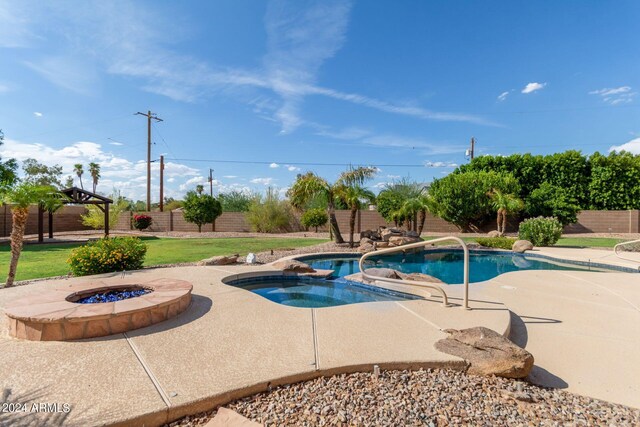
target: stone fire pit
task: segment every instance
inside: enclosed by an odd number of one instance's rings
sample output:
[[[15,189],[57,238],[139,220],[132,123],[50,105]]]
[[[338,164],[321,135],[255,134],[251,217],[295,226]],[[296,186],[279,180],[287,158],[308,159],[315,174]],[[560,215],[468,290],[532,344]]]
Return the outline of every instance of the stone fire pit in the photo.
[[[99,337],[125,332],[158,323],[175,316],[187,309],[191,300],[192,283],[171,279],[159,279],[143,283],[134,283],[130,281],[106,282],[98,281],[73,285],[66,287],[49,290],[19,299],[8,305],[5,312],[10,324],[10,335],[17,338],[38,341],[60,341]],[[75,302],[91,294],[132,289],[144,289],[151,292],[136,297],[112,302],[82,304]]]

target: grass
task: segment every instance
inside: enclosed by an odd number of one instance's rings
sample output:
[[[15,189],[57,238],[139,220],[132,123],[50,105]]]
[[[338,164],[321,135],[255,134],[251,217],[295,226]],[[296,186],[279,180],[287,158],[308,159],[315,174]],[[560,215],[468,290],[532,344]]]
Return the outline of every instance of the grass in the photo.
[[[238,253],[242,255],[276,249],[303,247],[326,242],[327,240],[308,238],[259,238],[174,239],[170,238],[143,238],[148,246],[147,255],[145,259],[145,266],[188,262],[192,262],[213,256]],[[64,275],[70,271],[66,262],[72,249],[81,245],[77,243],[63,244],[25,245],[20,258],[17,275],[17,280],[25,280]],[[10,245],[0,245],[0,283],[4,282],[10,259]]]

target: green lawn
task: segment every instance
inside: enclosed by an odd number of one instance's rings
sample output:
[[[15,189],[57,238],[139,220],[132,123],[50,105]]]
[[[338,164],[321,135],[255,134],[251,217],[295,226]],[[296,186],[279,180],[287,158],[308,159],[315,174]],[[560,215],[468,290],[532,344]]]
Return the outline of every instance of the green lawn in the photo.
[[[155,265],[197,261],[212,256],[238,253],[242,255],[274,249],[291,248],[308,246],[326,242],[326,240],[306,238],[233,238],[199,239],[143,238],[148,247],[145,265]],[[63,275],[69,272],[66,261],[72,249],[80,244],[64,244],[25,245],[18,266],[17,280],[24,280]],[[10,248],[8,244],[0,245],[0,283],[5,281],[10,259]]]

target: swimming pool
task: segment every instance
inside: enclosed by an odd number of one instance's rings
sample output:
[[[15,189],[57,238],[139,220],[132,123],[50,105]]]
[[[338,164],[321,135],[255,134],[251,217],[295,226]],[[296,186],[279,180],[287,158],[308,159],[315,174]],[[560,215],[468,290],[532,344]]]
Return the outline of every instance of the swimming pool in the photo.
[[[409,300],[418,298],[411,295],[386,290],[363,284],[356,284],[340,278],[333,280],[302,278],[291,276],[264,276],[259,278],[241,279],[232,281],[227,284],[250,291],[279,304],[295,307],[308,308],[320,308],[365,302],[388,301],[398,301]]]
[[[413,253],[389,255],[371,258],[364,263],[368,267],[382,267],[394,269],[406,273],[421,273],[430,275],[439,279],[448,284],[463,284],[463,251],[453,249],[435,249]],[[547,259],[509,252],[502,252],[477,250],[471,251],[469,260],[470,282],[479,282],[491,279],[501,274],[513,271],[530,270],[550,270],[583,271],[593,269],[588,266],[583,266],[575,264],[560,264]],[[359,256],[324,257],[314,256],[299,259],[317,269],[334,270],[335,276],[340,277],[359,272],[358,263]]]

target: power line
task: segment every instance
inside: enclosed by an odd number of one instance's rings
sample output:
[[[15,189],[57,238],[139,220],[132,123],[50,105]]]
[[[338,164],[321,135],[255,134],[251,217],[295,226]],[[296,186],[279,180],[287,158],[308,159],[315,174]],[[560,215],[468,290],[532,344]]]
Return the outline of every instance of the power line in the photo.
[[[200,159],[178,158],[166,158],[169,160],[187,162],[201,162],[220,163],[243,164],[260,164],[269,165],[273,163],[289,165],[306,166],[350,166],[354,163],[328,163],[306,162],[292,162],[284,161],[280,162],[268,161],[255,161],[233,160]],[[398,167],[417,168],[432,167],[436,168],[441,167],[451,167],[451,165],[440,165],[436,163],[430,164],[427,163],[423,164],[369,164],[369,166],[376,167]]]

